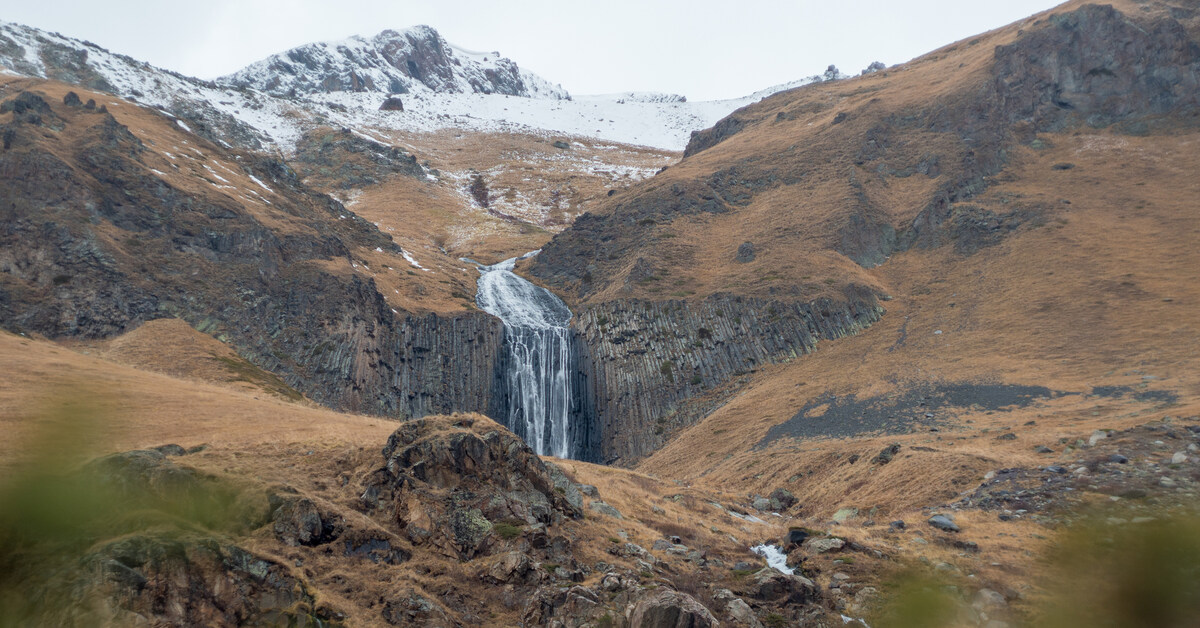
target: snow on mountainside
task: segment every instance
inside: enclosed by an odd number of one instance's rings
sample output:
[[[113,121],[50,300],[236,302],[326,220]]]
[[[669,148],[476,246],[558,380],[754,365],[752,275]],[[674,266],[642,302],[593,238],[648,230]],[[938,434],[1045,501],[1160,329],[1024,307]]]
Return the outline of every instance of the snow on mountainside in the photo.
[[[224,83],[253,88],[278,96],[294,96],[327,92],[351,91],[402,94],[421,91],[444,93],[478,93],[554,99],[570,98],[565,90],[534,74],[520,69],[515,62],[495,52],[474,52],[450,44],[433,28],[421,25],[400,31],[386,30],[369,39],[357,36],[338,42],[321,42],[304,45],[264,59],[220,80]]]
[[[429,27],[384,32],[371,39],[353,38],[340,43],[302,46],[251,65],[229,77],[213,82],[188,77],[106,50],[94,44],[0,20],[0,72],[57,80],[109,92],[162,110],[184,121],[193,131],[209,139],[257,149],[275,147],[289,154],[304,130],[321,125],[337,125],[370,134],[372,130],[422,133],[448,129],[484,132],[516,132],[547,136],[574,136],[681,151],[693,132],[710,127],[727,115],[770,94],[813,82],[808,79],[770,88],[739,99],[694,102],[677,95],[639,92],[575,97],[495,53],[468,51],[448,43]],[[379,110],[388,93],[403,92],[404,112]]]
[[[10,22],[0,21],[0,70],[12,74],[56,80],[110,93],[161,109],[184,120],[193,131],[212,140],[258,148],[271,144],[290,146],[299,136],[299,131],[286,114],[294,108],[286,103],[248,90],[240,90],[185,76],[109,51],[94,44]]]

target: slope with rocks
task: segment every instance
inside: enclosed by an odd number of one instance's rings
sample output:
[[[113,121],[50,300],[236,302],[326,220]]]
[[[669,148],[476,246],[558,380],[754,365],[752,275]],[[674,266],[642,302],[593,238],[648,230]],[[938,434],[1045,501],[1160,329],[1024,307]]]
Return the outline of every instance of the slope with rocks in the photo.
[[[1044,227],[1070,221],[1079,203],[1056,193],[1064,180],[1084,176],[1067,157],[1044,172],[1024,169],[1063,137],[1094,136],[1092,145],[1148,136],[1158,141],[1193,132],[1197,122],[1195,15],[1166,3],[1102,6],[1076,2],[1012,26],[943,48],[902,66],[848,80],[816,84],[772,96],[695,135],[683,161],[580,218],[527,265],[527,272],[575,301],[580,329],[590,338],[598,382],[617,381],[603,390],[600,403],[613,432],[647,445],[611,444],[613,456],[636,457],[729,398],[740,376],[764,364],[788,361],[812,343],[802,330],[811,326],[806,306],[828,312],[843,332],[852,331],[901,305],[893,300],[903,282],[934,282],[941,270],[982,263],[1007,250],[1003,243],[1045,236]],[[757,335],[730,321],[772,319],[786,331]],[[651,381],[666,393],[631,406],[638,381]],[[615,311],[651,310],[640,322],[615,319]],[[1126,179],[1118,177],[1105,185],[1140,196]],[[940,257],[942,265],[913,270],[914,260]],[[680,398],[697,400],[701,410],[681,409]],[[744,312],[735,300],[766,305]],[[653,333],[657,324],[673,330],[670,334]]]
[[[257,367],[277,374],[289,386],[331,407],[404,415],[488,407],[500,324],[471,306],[474,279],[467,265],[441,254],[410,251],[332,199],[308,189],[286,163],[256,154],[229,150],[187,133],[168,117],[94,92],[77,93],[58,83],[11,79],[3,81],[3,150],[0,154],[0,186],[4,191],[0,305],[5,327],[55,337],[106,338],[156,318],[177,317],[231,345]]]
[[[0,483],[0,527],[21,545],[0,544],[0,561],[38,556],[0,574],[0,595],[64,601],[54,608],[5,606],[65,626],[144,621],[177,624],[255,622],[270,625],[445,625],[597,625],[655,626],[654,617],[684,616],[698,626],[758,626],[764,621],[837,620],[810,578],[769,569],[748,547],[781,531],[731,515],[727,496],[697,491],[637,473],[574,461],[540,459],[512,433],[481,415],[458,414],[397,423],[309,408],[236,390],[137,370],[47,342],[0,332],[0,350],[20,358],[1,366],[0,399],[21,414],[0,439],[0,460],[13,470]],[[8,507],[31,485],[44,492],[88,490],[38,522],[71,524],[80,542],[63,544],[43,527],[24,525],[8,515],[43,516],[40,510]],[[54,460],[52,478],[35,475],[41,455]],[[71,393],[41,386],[57,380],[80,382]],[[51,435],[53,450],[38,448]],[[862,547],[865,561],[879,560]]]

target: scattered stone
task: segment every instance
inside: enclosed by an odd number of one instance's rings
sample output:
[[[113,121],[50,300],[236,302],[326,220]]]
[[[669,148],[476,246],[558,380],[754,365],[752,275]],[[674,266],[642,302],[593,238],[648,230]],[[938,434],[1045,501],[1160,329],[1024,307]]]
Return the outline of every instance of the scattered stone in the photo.
[[[791,545],[795,544],[797,545],[802,543],[809,537],[809,533],[803,529],[799,528],[790,528],[786,538],[786,544]]]
[[[188,453],[183,447],[177,444],[168,444],[153,448],[153,450],[163,454],[165,456],[182,456]]]
[[[1178,485],[1172,478],[1166,477],[1162,477],[1159,481],[1159,485],[1164,488],[1174,488]]]
[[[1175,453],[1172,457],[1171,462],[1173,464],[1183,464],[1187,462],[1188,458],[1187,453],[1183,451],[1180,451]]]
[[[883,449],[873,460],[874,463],[881,465],[891,462],[896,454],[900,451],[902,445],[896,444],[891,444]]]
[[[848,520],[856,518],[858,516],[859,512],[857,508],[843,508],[835,512],[832,518],[836,523],[843,523]]]
[[[905,521],[901,520],[896,520],[889,523],[889,528],[894,531],[905,530],[907,526]]]
[[[552,143],[552,147],[563,150],[568,150],[571,148],[570,144],[565,141],[561,140],[557,140]]]
[[[1044,454],[1050,454],[1055,451],[1043,445],[1035,448],[1035,453]]]
[[[404,108],[403,103],[401,98],[397,96],[389,96],[381,105],[379,109],[381,111],[396,111],[403,112]]]
[[[601,514],[618,519],[623,519],[622,514],[614,507],[602,501],[592,501],[589,505],[592,510]]]
[[[762,512],[766,512],[771,510],[771,503],[769,499],[762,497],[758,497],[753,500],[752,505],[755,509]]]
[[[805,541],[803,545],[810,552],[819,554],[834,551],[838,551],[844,548],[845,544],[845,540],[835,537],[823,537],[819,538],[810,538]]]
[[[770,499],[774,502],[778,502],[779,506],[778,510],[786,510],[791,508],[797,501],[794,495],[786,489],[782,488],[776,488],[770,495]]]
[[[727,603],[725,609],[730,618],[739,625],[751,628],[761,628],[763,625],[758,619],[753,611],[745,601],[739,598],[734,598]]]
[[[1088,446],[1095,446],[1098,442],[1107,438],[1108,436],[1107,432],[1101,430],[1097,430],[1093,432],[1088,441]]]
[[[802,576],[785,574],[772,567],[766,567],[753,574],[750,578],[747,593],[755,599],[768,602],[804,604],[816,599],[818,588],[811,580]]]
[[[1002,434],[996,437],[996,440],[1000,440],[1009,441],[1016,440],[1017,438],[1016,434],[1011,432],[1007,432],[1009,433]]]
[[[940,530],[952,532],[959,532],[960,528],[951,518],[946,515],[935,515],[928,520],[928,524]]]
[[[1046,472],[1057,474],[1064,474],[1068,473],[1067,469],[1061,466],[1056,465],[1052,465],[1045,468]]]
[[[1126,464],[1130,461],[1126,456],[1119,454],[1114,453],[1108,457],[1108,461],[1112,463],[1121,464]]]
[[[748,263],[754,261],[756,257],[756,252],[754,244],[748,241],[739,245],[734,260],[739,263]]]

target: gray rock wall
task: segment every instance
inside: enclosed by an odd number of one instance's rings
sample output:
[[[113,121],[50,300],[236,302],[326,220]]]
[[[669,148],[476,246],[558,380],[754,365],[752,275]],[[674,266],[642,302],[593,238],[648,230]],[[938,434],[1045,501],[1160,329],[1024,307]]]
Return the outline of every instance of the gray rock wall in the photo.
[[[631,464],[664,444],[674,430],[696,422],[721,403],[696,403],[696,399],[740,375],[767,364],[785,362],[812,351],[819,340],[839,338],[861,330],[880,318],[884,311],[872,294],[861,292],[841,301],[823,299],[812,303],[777,301],[718,294],[699,302],[674,301],[654,302],[635,300],[609,302],[577,312],[574,322],[585,350],[582,378],[590,388],[595,417],[596,448],[592,457],[606,463]]]

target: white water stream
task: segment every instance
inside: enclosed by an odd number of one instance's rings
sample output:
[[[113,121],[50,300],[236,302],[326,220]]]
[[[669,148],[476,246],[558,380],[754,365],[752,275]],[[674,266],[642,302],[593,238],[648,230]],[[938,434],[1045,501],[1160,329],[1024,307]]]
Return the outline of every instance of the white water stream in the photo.
[[[516,261],[534,255],[536,251],[520,258],[513,258],[494,265],[481,267],[476,303],[485,311],[501,319],[504,325],[508,370],[504,375],[508,389],[508,405],[505,423],[519,435],[540,455],[572,457],[572,435],[569,424],[572,400],[572,373],[575,367],[568,324],[572,315],[566,305],[554,294],[525,280],[512,272]]]
[[[787,565],[787,556],[778,546],[765,544],[761,544],[751,548],[751,551],[762,556],[767,560],[768,566],[772,567],[785,574],[794,575],[794,570]]]

